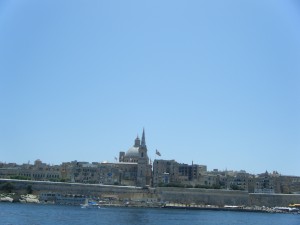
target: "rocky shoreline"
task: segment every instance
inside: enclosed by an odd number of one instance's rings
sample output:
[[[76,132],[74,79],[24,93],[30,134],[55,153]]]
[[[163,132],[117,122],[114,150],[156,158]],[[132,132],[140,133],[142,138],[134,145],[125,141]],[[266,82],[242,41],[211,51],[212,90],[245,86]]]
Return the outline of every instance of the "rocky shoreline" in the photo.
[[[272,213],[289,213],[296,214],[300,215],[300,211],[299,208],[287,207],[281,207],[247,206],[233,206],[227,205],[223,206],[207,205],[183,204],[179,203],[151,203],[135,201],[120,202],[116,201],[106,202],[99,201],[99,207],[125,207],[148,208],[159,208],[166,209],[201,210],[223,211],[244,212],[249,212]],[[54,204],[54,202],[50,202],[40,201],[38,195],[29,194],[23,195],[19,195],[15,193],[0,193],[0,202],[17,203],[44,204]]]
[[[300,211],[298,208],[284,207],[274,207],[246,206],[231,206],[227,205],[220,207],[221,206],[207,205],[192,205],[178,204],[175,203],[171,204],[167,204],[162,208],[175,209],[196,210],[203,210],[222,211],[226,211],[245,212],[249,212],[278,213],[288,213],[299,214],[300,216]]]
[[[20,195],[15,193],[1,193],[0,196],[0,202],[7,202],[14,203],[12,202],[29,203],[40,203],[38,195],[28,194],[24,195]]]
[[[1,193],[0,196],[0,202],[12,202],[10,203],[14,202],[15,197],[15,193]]]

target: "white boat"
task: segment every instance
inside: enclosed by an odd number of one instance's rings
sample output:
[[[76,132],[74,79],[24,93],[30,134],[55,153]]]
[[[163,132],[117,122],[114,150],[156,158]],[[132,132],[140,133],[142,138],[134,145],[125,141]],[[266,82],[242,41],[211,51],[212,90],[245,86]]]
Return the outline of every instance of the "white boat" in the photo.
[[[94,201],[92,200],[86,199],[84,204],[81,204],[81,208],[100,208],[100,205]]]

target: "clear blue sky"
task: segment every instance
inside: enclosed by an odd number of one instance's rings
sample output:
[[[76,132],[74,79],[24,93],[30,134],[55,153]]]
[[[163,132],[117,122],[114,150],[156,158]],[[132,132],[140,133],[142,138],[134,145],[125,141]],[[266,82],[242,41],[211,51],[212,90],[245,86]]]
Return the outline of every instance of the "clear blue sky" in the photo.
[[[182,163],[194,163],[207,165],[209,170],[216,168],[223,170],[244,170],[253,173],[276,170],[285,175],[300,175],[299,165],[300,159],[300,2],[295,0],[273,1],[231,1],[199,1],[155,1],[77,1],[1,0],[0,5],[0,162],[32,163],[36,158],[52,165],[74,160],[92,162],[113,161],[120,151],[125,151],[132,146],[135,138],[145,128],[149,157],[155,158],[155,148],[160,151],[163,159],[173,159]]]

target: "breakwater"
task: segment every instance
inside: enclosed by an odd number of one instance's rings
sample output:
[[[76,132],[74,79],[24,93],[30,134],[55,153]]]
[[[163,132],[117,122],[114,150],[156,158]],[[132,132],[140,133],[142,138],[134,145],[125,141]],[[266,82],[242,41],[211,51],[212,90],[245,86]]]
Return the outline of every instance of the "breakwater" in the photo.
[[[300,194],[255,194],[242,191],[218,190],[211,189],[189,188],[157,187],[159,188],[143,188],[130,186],[115,186],[95,184],[67,183],[59,182],[37,181],[18,180],[6,179],[0,179],[0,193],[5,185],[9,183],[13,192],[15,192],[19,195],[26,194],[28,190],[37,195],[45,193],[78,194],[88,196],[95,196],[101,198],[111,198],[116,199],[119,201],[129,201],[140,202],[141,204],[156,203],[163,203],[167,202],[172,203],[211,205],[221,206],[228,205],[263,206],[269,207],[280,206],[287,206],[292,203],[300,203]]]

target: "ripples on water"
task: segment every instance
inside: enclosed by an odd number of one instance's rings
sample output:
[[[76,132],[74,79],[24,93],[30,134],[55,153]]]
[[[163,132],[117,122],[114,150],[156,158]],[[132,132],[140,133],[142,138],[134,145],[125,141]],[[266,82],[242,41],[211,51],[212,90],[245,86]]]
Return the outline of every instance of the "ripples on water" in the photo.
[[[237,212],[190,210],[164,209],[130,208],[111,208],[89,209],[83,209],[78,206],[41,205],[32,204],[4,203],[0,203],[0,224],[7,225],[49,225],[67,225],[96,224],[129,225],[153,225],[162,224],[166,225],[170,224],[175,225],[258,225],[300,225],[300,215],[286,214],[251,213]]]

